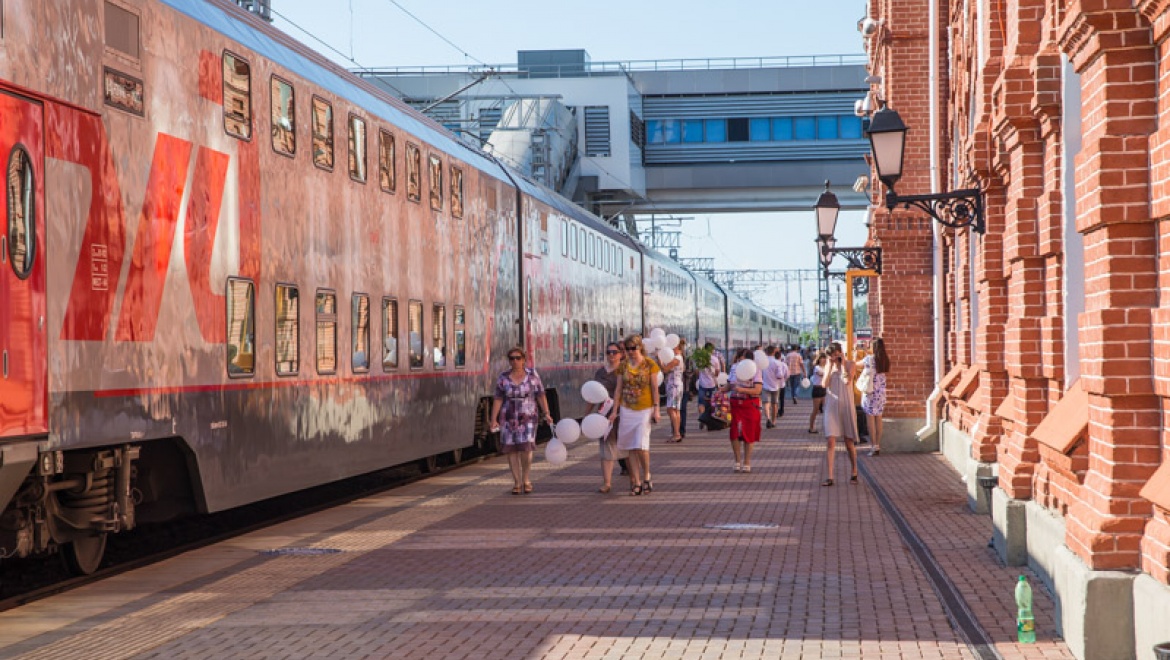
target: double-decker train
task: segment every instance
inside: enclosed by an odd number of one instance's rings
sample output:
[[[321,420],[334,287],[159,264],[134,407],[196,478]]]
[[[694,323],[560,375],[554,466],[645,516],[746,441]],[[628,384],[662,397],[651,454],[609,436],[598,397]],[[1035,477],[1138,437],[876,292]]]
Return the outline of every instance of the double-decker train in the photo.
[[[587,379],[608,340],[652,326],[722,347],[797,341],[797,331],[459,141],[443,128],[228,2],[209,0],[0,0],[0,151],[7,169],[0,266],[0,559],[58,549],[76,572],[93,572],[103,555],[107,535],[150,521],[221,510],[409,461],[426,461],[486,441],[486,409],[509,346],[524,345],[563,415],[580,415],[584,404],[572,393]]]

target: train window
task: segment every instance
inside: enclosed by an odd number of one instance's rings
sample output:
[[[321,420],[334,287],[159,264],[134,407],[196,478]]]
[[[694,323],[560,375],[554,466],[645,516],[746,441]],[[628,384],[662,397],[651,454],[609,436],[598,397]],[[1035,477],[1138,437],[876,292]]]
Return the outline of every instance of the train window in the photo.
[[[6,181],[8,239],[7,254],[14,272],[18,278],[25,279],[30,276],[36,255],[36,227],[35,186],[33,166],[27,152],[23,147],[17,146],[12,151],[9,158]]]
[[[277,376],[295,375],[299,369],[299,291],[296,286],[277,284],[275,291],[275,367]]]
[[[591,328],[591,339],[590,343],[593,355],[590,358],[590,360],[598,360],[602,359],[603,350],[600,324],[594,323]]]
[[[433,154],[430,153],[428,173],[430,207],[437,211],[442,210],[443,206],[443,179],[442,163],[441,159]]]
[[[408,318],[409,360],[411,369],[421,369],[423,365],[423,306],[422,301],[409,301]]]
[[[594,237],[590,232],[585,234],[588,257],[588,264],[594,267],[596,262],[595,257],[595,248]]]
[[[356,181],[365,183],[367,179],[367,149],[365,120],[350,113],[348,120],[349,166],[350,178]]]
[[[574,320],[572,323],[572,340],[571,344],[572,348],[573,362],[580,362],[581,360],[580,346],[581,330],[581,326],[579,321]]]
[[[225,51],[222,57],[223,81],[223,111],[225,131],[230,135],[247,140],[251,139],[251,121],[252,117],[250,81],[250,66],[246,61],[231,53]]]
[[[465,322],[465,309],[459,305],[454,308],[454,341],[455,339],[454,366],[457,368],[462,368],[466,366],[466,345]]]
[[[569,253],[568,226],[567,220],[561,219],[561,238],[562,256],[567,257]]]
[[[590,327],[588,323],[584,322],[581,325],[581,361],[590,361],[591,359]]]
[[[106,47],[126,56],[136,60],[140,58],[140,20],[138,15],[107,0],[104,4],[105,36],[105,43]],[[2,17],[2,3],[0,3],[0,17]]]
[[[246,377],[254,374],[254,344],[255,340],[254,319],[254,289],[252,280],[229,278],[227,282],[226,310],[227,332],[227,369],[229,377]]]
[[[313,159],[315,165],[320,168],[331,171],[334,166],[334,136],[333,113],[332,105],[319,97],[312,97],[312,125]]]
[[[396,192],[396,178],[395,139],[394,135],[384,130],[379,130],[379,181],[381,189],[386,192],[392,193]]]
[[[351,308],[351,344],[352,348],[351,365],[354,373],[361,373],[368,372],[370,367],[370,306],[369,295],[356,293],[352,295]]]
[[[383,353],[382,362],[384,372],[398,367],[398,304],[396,299],[388,298],[382,298]]]
[[[563,362],[568,364],[571,360],[570,347],[570,323],[568,319],[563,319],[562,332],[562,342]]]
[[[571,244],[571,256],[573,260],[577,260],[578,256],[578,248],[576,227],[571,225],[570,230],[569,237]]]
[[[295,92],[293,86],[288,82],[274,76],[271,79],[270,99],[271,105],[272,147],[277,153],[289,156],[295,155],[296,147],[295,120]]]
[[[421,153],[418,146],[408,143],[406,150],[407,197],[411,201],[417,202],[421,201]]]
[[[445,368],[447,364],[447,342],[445,306],[441,304],[434,304],[432,317],[433,355],[432,359],[434,368],[437,369]]]
[[[337,372],[337,319],[336,294],[331,291],[319,290],[316,294],[315,306],[316,312],[316,366],[318,374],[332,374]]]
[[[464,213],[463,200],[463,173],[461,168],[450,166],[450,180],[451,212],[453,217],[458,218],[462,218]]]

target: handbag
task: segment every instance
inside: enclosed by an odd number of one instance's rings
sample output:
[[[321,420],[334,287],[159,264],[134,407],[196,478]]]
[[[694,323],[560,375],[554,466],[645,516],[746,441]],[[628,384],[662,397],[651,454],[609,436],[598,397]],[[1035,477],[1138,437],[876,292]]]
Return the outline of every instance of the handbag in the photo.
[[[874,382],[874,378],[873,371],[867,368],[862,370],[862,372],[858,377],[856,383],[857,389],[864,394],[869,394],[873,392]]]

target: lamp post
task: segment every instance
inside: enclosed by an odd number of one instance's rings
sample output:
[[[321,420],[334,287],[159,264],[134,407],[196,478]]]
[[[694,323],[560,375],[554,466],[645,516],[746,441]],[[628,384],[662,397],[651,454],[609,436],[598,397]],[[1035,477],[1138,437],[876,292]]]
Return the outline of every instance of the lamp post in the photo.
[[[977,233],[984,234],[985,228],[982,192],[978,189],[963,189],[943,193],[923,195],[897,195],[895,185],[902,175],[904,162],[906,133],[908,129],[897,112],[884,105],[872,117],[867,132],[879,180],[886,186],[886,207],[891,210],[900,205],[906,208],[914,207],[920,209],[945,226],[955,228],[969,227]]]
[[[817,242],[822,269],[827,272],[835,256],[844,256],[850,269],[863,270],[871,270],[878,274],[882,272],[882,249],[878,247],[836,247],[837,242],[834,236],[835,228],[840,207],[837,197],[830,191],[830,182],[826,181],[825,190],[819,197],[814,207],[816,215],[818,235]]]

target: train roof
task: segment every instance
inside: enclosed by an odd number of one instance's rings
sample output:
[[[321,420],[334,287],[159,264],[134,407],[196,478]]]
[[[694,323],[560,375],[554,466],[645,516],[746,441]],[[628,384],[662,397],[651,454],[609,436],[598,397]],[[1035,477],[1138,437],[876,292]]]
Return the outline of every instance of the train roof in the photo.
[[[389,96],[280,31],[259,21],[243,10],[211,0],[159,0],[164,4],[188,16],[317,86],[351,102],[355,105],[381,117],[449,155],[460,159],[502,181],[510,181],[501,164],[456,138],[443,127],[400,101]]]

